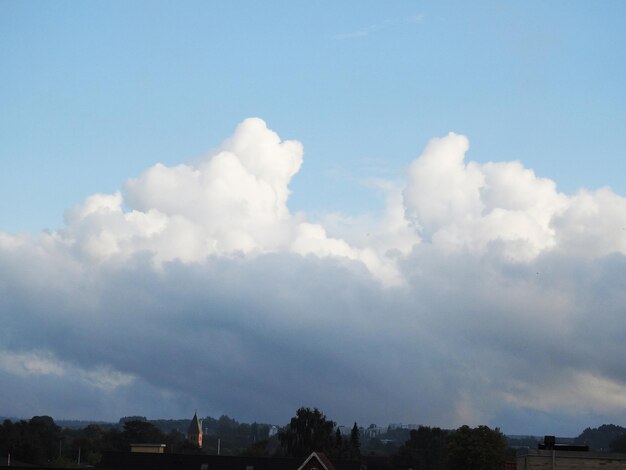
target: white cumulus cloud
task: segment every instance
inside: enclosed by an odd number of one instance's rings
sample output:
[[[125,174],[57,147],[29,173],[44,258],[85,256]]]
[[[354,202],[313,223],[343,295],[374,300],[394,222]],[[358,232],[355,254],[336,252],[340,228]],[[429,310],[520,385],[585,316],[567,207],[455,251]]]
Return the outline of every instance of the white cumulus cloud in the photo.
[[[625,401],[617,397],[626,387],[623,332],[626,327],[626,199],[607,188],[563,194],[553,180],[539,176],[518,161],[479,163],[468,159],[469,139],[453,133],[432,140],[407,170],[405,180],[368,182],[387,199],[383,214],[325,214],[318,220],[289,210],[290,183],[303,164],[303,145],[282,139],[261,120],[253,117],[242,122],[220,146],[201,158],[174,166],[155,164],[111,194],[94,194],[65,212],[65,227],[33,237],[0,233],[0,378],[6,386],[0,391],[0,404],[23,402],[20,411],[44,404],[68,411],[65,397],[76,383],[83,390],[97,390],[97,399],[81,394],[81,410],[92,410],[100,418],[118,419],[110,413],[175,415],[188,407],[259,421],[285,422],[299,405],[319,406],[336,421],[416,422],[443,426],[488,423],[507,428],[507,422],[529,427],[510,431],[550,432],[532,427],[540,413],[544,423],[587,425],[576,418],[582,411],[596,419],[626,418]],[[14,414],[7,404],[0,413]]]
[[[66,228],[58,233],[63,243],[71,246],[94,260],[126,259],[139,252],[151,252],[156,263],[178,260],[186,263],[201,262],[209,256],[248,256],[277,251],[292,251],[303,255],[332,256],[363,263],[373,275],[386,284],[400,283],[400,278],[393,261],[376,251],[351,247],[345,241],[327,236],[323,226],[303,220],[290,212],[287,206],[290,180],[302,166],[303,147],[298,141],[284,141],[259,118],[249,118],[240,124],[233,135],[211,154],[192,162],[172,167],[157,164],[143,172],[139,177],[126,181],[123,193],[93,195],[65,213]]]

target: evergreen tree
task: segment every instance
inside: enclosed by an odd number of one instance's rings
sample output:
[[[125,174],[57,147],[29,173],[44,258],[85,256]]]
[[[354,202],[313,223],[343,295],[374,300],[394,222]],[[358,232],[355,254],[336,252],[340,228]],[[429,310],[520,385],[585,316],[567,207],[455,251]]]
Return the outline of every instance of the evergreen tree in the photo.
[[[360,439],[360,434],[359,429],[356,422],[355,422],[353,427],[351,431],[350,440],[350,445],[352,453],[352,457],[356,458],[360,457],[360,446],[361,448]]]
[[[341,433],[339,429],[339,428],[336,429],[335,438],[335,450],[333,453],[334,455],[338,455],[341,453],[343,445],[343,441]]]

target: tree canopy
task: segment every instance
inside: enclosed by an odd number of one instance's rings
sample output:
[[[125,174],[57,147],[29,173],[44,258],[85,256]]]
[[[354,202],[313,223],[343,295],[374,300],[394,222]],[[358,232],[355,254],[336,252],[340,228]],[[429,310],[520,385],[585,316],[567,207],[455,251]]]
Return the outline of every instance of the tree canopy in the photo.
[[[505,462],[507,445],[505,436],[496,428],[493,430],[486,426],[479,426],[473,429],[465,424],[449,435],[447,449],[447,466],[449,470],[499,470],[503,468]]]
[[[432,428],[424,426],[420,426],[417,430],[411,430],[409,440],[402,446],[398,450],[396,461],[399,467],[411,468],[414,470],[442,470],[446,468],[447,449],[448,439],[450,432],[436,427]]]
[[[327,419],[324,414],[316,408],[313,409],[302,407],[297,410],[295,416],[291,418],[290,423],[279,432],[279,440],[283,449],[288,456],[300,458],[310,454],[313,451],[331,452],[334,446],[333,431],[335,424],[333,421]]]
[[[2,426],[0,426],[0,452],[4,455],[11,454],[14,459],[37,464],[44,465],[59,454],[60,429],[49,416],[35,416],[28,421],[21,421],[14,423],[9,420],[5,420]]]
[[[355,458],[360,456],[360,446],[361,448],[360,439],[360,432],[356,422],[355,422],[353,427],[351,431],[350,440],[350,446],[353,452]]]
[[[595,428],[587,428],[574,440],[575,444],[583,445],[587,445],[592,449],[598,451],[606,451],[613,447],[612,442],[626,433],[626,428],[611,424],[605,424]]]

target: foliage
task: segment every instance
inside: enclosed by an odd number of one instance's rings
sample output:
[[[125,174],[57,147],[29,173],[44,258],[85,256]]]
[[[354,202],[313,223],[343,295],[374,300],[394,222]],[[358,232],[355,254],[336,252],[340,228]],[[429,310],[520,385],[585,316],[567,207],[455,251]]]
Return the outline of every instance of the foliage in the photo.
[[[312,410],[309,408],[302,407],[297,410],[296,415],[291,420],[289,424],[279,432],[279,438],[281,445],[287,456],[301,458],[306,456],[315,451],[321,451],[331,454],[335,446],[335,439],[333,439],[333,430],[335,423],[326,419],[325,415],[316,408]]]
[[[479,426],[473,429],[465,424],[450,434],[447,440],[447,466],[449,470],[499,470],[504,467],[507,446],[505,437],[497,428],[493,430],[486,426]]]
[[[203,438],[203,448],[206,453],[217,454],[217,443],[219,438],[220,444],[220,455],[237,455],[249,448],[255,443],[259,441],[269,440],[268,447],[268,454],[271,448],[276,446],[276,441],[269,439],[269,432],[270,426],[266,424],[254,423],[250,424],[246,423],[241,423],[223,414],[219,419],[205,418],[202,423],[205,434]]]
[[[165,434],[168,434],[174,431],[181,433],[185,433],[189,425],[190,421],[189,419],[158,419],[156,420],[150,420],[150,422],[156,426],[160,430]],[[207,422],[203,421],[203,431]]]
[[[325,452],[333,459],[340,460],[358,460],[360,457],[360,430],[355,422],[348,439],[344,439],[339,428],[336,429],[333,447]]]
[[[222,416],[218,419],[208,417],[203,420],[204,446],[200,449],[186,439],[186,435],[178,429],[186,431],[189,425],[189,420],[164,420],[150,421],[140,416],[123,417],[118,423],[87,424],[82,427],[76,426],[76,422],[71,422],[72,426],[62,429],[54,423],[53,418],[47,417],[35,417],[28,421],[16,421],[6,420],[0,424],[0,454],[5,456],[10,453],[13,460],[31,464],[44,465],[50,467],[72,462],[72,466],[76,464],[80,453],[81,463],[95,466],[99,464],[104,453],[109,451],[128,452],[132,443],[155,443],[166,444],[167,452],[186,453],[216,453],[218,437],[221,442],[221,455],[273,455],[279,447],[278,437],[269,438],[270,425],[258,423],[240,423],[227,416]]]
[[[610,444],[610,452],[626,453],[626,434],[623,434],[613,439]]]
[[[48,416],[35,416],[29,421],[21,421],[14,423],[6,419],[0,428],[0,452],[4,455],[10,454],[14,459],[30,463],[42,465],[46,464],[59,455],[59,447],[61,435],[60,428],[56,426],[52,418]]]
[[[243,451],[241,455],[249,457],[269,457],[270,455],[268,447],[269,440],[263,440],[254,443]]]
[[[398,453],[395,459],[397,466],[408,468],[415,470],[433,470],[444,469],[446,464],[448,439],[450,432],[436,427],[432,428],[424,426],[420,426],[417,430],[411,430],[409,440],[402,446],[398,449]]]
[[[120,426],[125,426],[126,422],[135,421],[147,421],[147,418],[143,416],[128,416],[120,418],[119,423]]]
[[[574,441],[575,444],[582,445],[588,445],[590,449],[598,451],[606,451],[610,449],[612,442],[620,436],[626,434],[626,428],[611,424],[606,424],[596,428],[586,428]]]
[[[137,420],[133,420],[124,422],[124,429],[120,436],[128,448],[132,443],[153,443],[157,444],[164,443],[166,439],[165,435],[155,426],[151,423],[147,421]]]
[[[370,456],[388,456],[395,455],[400,447],[400,443],[398,441],[386,439],[384,434],[380,437],[375,437],[365,440],[362,445],[362,454]]]
[[[529,448],[536,449],[539,443],[543,442],[543,437],[531,436],[507,436],[507,442],[508,446],[515,449],[520,448]]]
[[[390,470],[394,468],[410,468],[414,470],[501,469],[506,453],[506,440],[498,429],[493,430],[485,426],[474,428],[463,426],[454,431],[421,426],[416,430],[394,427],[373,437],[363,434],[355,422],[349,435],[342,435],[331,420],[317,409],[300,408],[287,426],[276,436],[269,438],[269,425],[257,423],[240,423],[225,415],[216,419],[208,417],[203,420],[204,446],[201,450],[188,441],[180,429],[186,431],[190,420],[167,420],[149,421],[142,417],[125,417],[119,423],[90,424],[84,427],[60,428],[49,416],[36,416],[29,420],[15,421],[5,420],[0,426],[0,455],[10,454],[15,461],[48,466],[75,464],[80,449],[81,463],[95,466],[100,462],[103,454],[109,451],[128,451],[131,443],[165,443],[169,452],[184,453],[217,453],[217,439],[221,440],[221,455],[269,456],[281,454],[301,458],[314,451],[324,451],[334,460],[362,458],[370,470]],[[576,440],[576,444],[585,444],[597,450],[609,450],[626,453],[626,428],[613,425],[604,425],[597,428],[587,428]],[[528,442],[534,447],[535,438],[527,437]],[[525,439],[517,437],[516,444]]]
[[[360,434],[359,429],[356,422],[355,422],[353,427],[351,431],[350,440],[350,447],[352,451],[355,458],[358,458],[360,455],[360,446],[361,448],[360,440]]]

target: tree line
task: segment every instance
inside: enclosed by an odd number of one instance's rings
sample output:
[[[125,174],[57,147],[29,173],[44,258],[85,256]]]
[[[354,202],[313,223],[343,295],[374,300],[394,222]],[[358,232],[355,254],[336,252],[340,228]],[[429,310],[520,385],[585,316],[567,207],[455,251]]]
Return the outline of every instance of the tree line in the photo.
[[[283,451],[289,456],[302,458],[314,451],[323,451],[332,458],[366,460],[369,468],[391,469],[396,468],[410,468],[415,470],[501,470],[504,466],[507,449],[506,437],[497,429],[491,429],[486,426],[471,427],[463,426],[455,430],[446,430],[421,426],[416,430],[410,431],[408,440],[398,448],[397,452],[377,459],[361,454],[361,441],[358,425],[355,423],[348,439],[344,439],[338,431],[332,432],[336,424],[329,420],[317,409],[300,408],[290,422],[278,435]]]
[[[154,425],[146,420],[126,420],[120,426],[92,424],[80,429],[60,428],[50,416],[35,416],[29,420],[13,421],[6,419],[0,426],[0,454],[3,459],[9,456],[14,464],[24,463],[52,467],[75,467],[78,460],[83,464],[95,466],[99,464],[103,453],[109,451],[129,451],[131,443],[162,443],[183,453],[199,451],[187,441],[182,433],[175,431],[165,434]]]
[[[7,419],[0,426],[0,457],[5,458],[10,454],[12,461],[54,467],[75,467],[79,454],[81,463],[97,466],[106,451],[128,452],[132,443],[153,443],[166,444],[167,452],[216,454],[218,438],[221,444],[220,455],[266,456],[303,458],[314,451],[324,452],[333,460],[362,460],[372,470],[410,468],[414,470],[502,469],[505,459],[514,457],[514,451],[507,446],[507,438],[496,428],[462,426],[454,430],[423,426],[412,430],[390,428],[379,437],[366,437],[355,421],[349,433],[342,434],[336,423],[326,417],[320,410],[302,407],[276,435],[269,437],[270,424],[240,423],[226,415],[216,419],[208,417],[203,420],[204,445],[201,450],[186,440],[185,434],[190,420],[149,420],[140,416],[125,417],[115,424],[90,424],[81,428],[59,427],[50,416],[36,416],[29,420],[13,421]],[[588,444],[593,450],[626,451],[626,429],[612,425],[604,425],[598,428],[587,428],[574,442]]]
[[[203,422],[206,443],[201,450],[186,439],[186,432],[191,420],[161,420],[149,421],[143,416],[133,416],[121,418],[117,424],[90,424],[81,428],[59,427],[50,416],[36,416],[28,420],[13,421],[6,418],[0,426],[0,458],[5,459],[10,455],[12,461],[45,466],[62,467],[76,466],[79,454],[81,463],[94,466],[98,465],[104,452],[128,452],[132,443],[154,443],[165,444],[169,453],[216,453],[218,435],[221,442],[221,455],[238,455],[244,453],[257,442],[264,442],[268,440],[270,425],[254,423],[239,423],[225,415],[218,419],[206,418]]]

